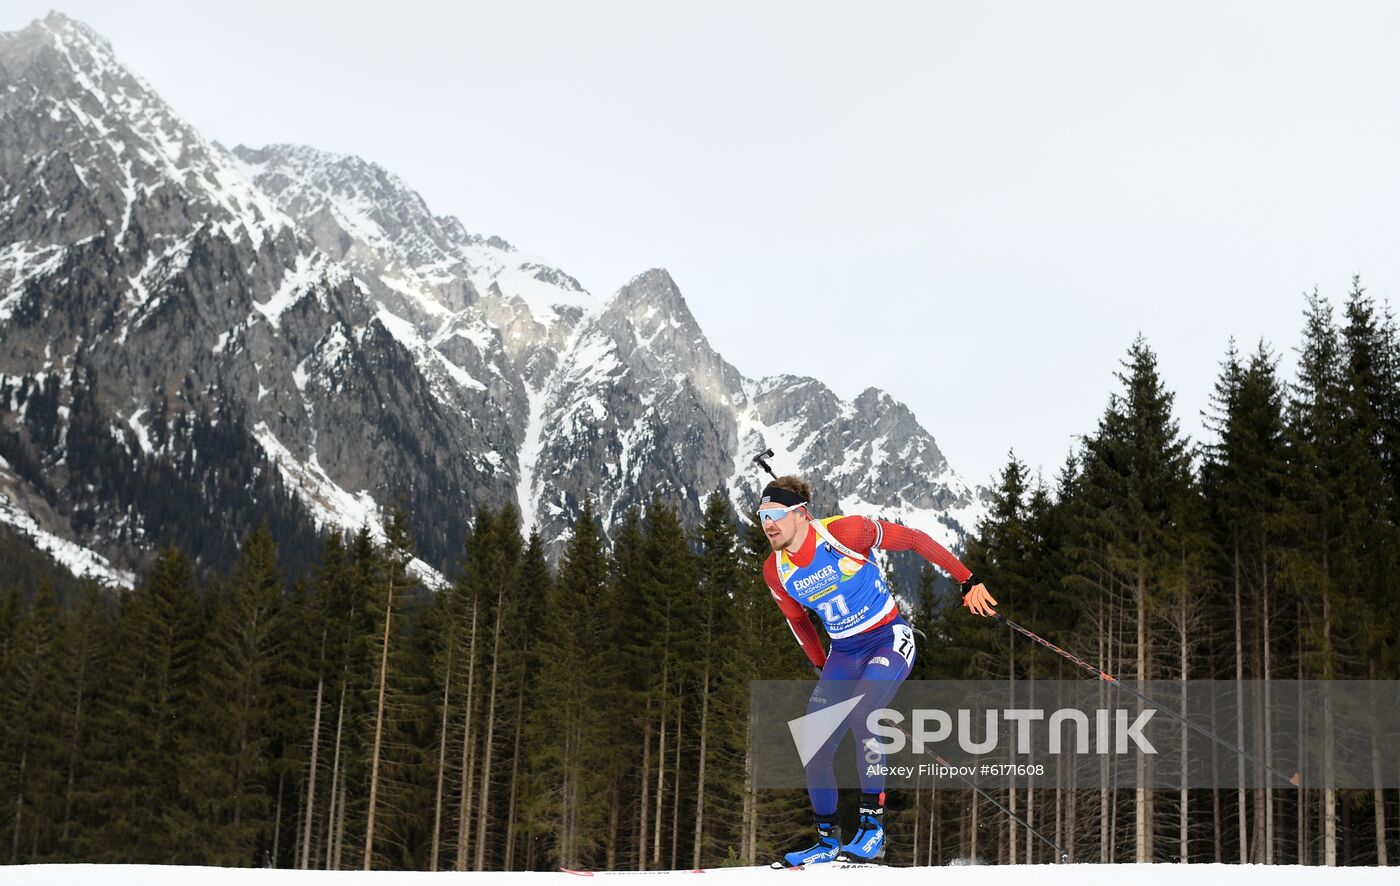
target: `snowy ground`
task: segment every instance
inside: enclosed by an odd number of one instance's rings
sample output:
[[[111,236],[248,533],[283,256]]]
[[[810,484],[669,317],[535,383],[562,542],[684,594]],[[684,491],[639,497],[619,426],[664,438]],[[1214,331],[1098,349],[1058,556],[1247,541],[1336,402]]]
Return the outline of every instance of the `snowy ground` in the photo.
[[[212,886],[262,886],[266,884],[308,884],[355,883],[386,886],[440,882],[521,886],[528,884],[571,884],[584,877],[617,881],[637,879],[692,883],[694,874],[732,886],[789,882],[796,886],[817,886],[828,883],[875,883],[879,886],[1026,886],[1031,877],[1035,886],[1123,886],[1126,880],[1134,886],[1177,886],[1183,876],[1191,877],[1191,886],[1277,886],[1281,882],[1311,886],[1363,886],[1400,883],[1397,873],[1381,868],[1332,868],[1248,865],[1191,865],[1189,871],[1175,865],[1153,865],[1060,865],[869,869],[776,871],[760,868],[723,868],[704,871],[624,872],[588,874],[559,872],[539,873],[472,873],[334,872],[186,867],[83,865],[38,865],[0,868],[0,881],[9,886],[40,884],[95,884],[106,886],[174,886],[194,883]]]

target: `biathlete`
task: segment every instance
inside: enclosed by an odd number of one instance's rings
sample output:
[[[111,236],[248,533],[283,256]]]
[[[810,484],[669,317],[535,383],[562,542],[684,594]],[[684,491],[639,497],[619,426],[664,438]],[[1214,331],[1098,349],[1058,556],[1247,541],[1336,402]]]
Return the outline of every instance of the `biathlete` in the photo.
[[[873,550],[911,550],[948,573],[963,586],[963,602],[975,615],[993,615],[996,601],[965,565],[925,532],[856,515],[814,519],[806,509],[811,497],[810,485],[797,476],[783,476],[764,487],[757,514],[774,553],[764,563],[763,576],[802,649],[821,676],[808,704],[808,714],[862,694],[844,723],[808,761],[805,770],[818,836],[815,846],[785,854],[784,865],[795,866],[834,861],[873,861],[885,852],[883,759],[866,746],[874,738],[867,726],[867,714],[887,705],[911,670],[915,655],[913,631],[904,620],[873,557]],[[850,841],[843,842],[836,819],[837,793],[834,765],[835,750],[847,729],[853,729],[861,788],[859,825]],[[817,611],[831,640],[830,653],[825,652],[805,609]]]

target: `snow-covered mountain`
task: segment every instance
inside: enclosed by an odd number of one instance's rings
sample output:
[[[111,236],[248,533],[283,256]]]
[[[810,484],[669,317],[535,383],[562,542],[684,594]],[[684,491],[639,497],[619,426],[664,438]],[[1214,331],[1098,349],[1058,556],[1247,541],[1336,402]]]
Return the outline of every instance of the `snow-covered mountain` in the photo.
[[[211,565],[227,561],[238,536],[269,513],[280,538],[314,546],[314,527],[376,525],[385,508],[400,502],[409,510],[424,574],[452,567],[476,507],[516,503],[557,552],[586,497],[609,526],[628,508],[661,497],[695,523],[705,494],[721,488],[746,509],[759,482],[747,460],[768,445],[778,451],[777,467],[806,473],[830,509],[892,515],[956,545],[981,511],[980,495],[957,476],[907,409],[873,388],[847,403],[810,378],[745,379],[710,346],[674,280],[662,269],[647,270],[602,302],[559,268],[431,210],[398,176],[360,158],[283,145],[227,150],[203,139],[118,61],[109,45],[85,26],[55,13],[19,31],[0,35],[0,463],[0,516],[90,574],[125,584],[157,544],[184,543]]]

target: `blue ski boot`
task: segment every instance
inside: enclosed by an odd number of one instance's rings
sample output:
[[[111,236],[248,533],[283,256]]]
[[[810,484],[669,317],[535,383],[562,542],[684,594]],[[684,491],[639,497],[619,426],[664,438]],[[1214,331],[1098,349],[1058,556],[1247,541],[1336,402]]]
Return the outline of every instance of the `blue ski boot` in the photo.
[[[843,862],[864,863],[874,863],[885,855],[886,839],[882,824],[884,809],[884,797],[883,793],[862,793],[860,800],[860,820],[859,825],[851,841],[842,845],[836,860]]]
[[[818,842],[808,849],[786,853],[783,861],[773,863],[773,868],[796,867],[834,861],[841,848],[841,830],[833,819],[823,819],[817,818]]]

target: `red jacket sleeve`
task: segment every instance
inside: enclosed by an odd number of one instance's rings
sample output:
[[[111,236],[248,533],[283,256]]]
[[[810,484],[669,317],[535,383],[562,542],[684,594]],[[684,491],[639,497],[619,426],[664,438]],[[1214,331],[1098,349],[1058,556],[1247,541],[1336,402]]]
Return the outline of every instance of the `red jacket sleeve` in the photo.
[[[883,520],[874,520],[859,516],[849,516],[830,524],[833,536],[846,545],[859,552],[868,552],[874,548],[894,551],[913,550],[926,560],[948,572],[960,585],[973,574],[961,561],[929,535],[921,531]]]
[[[808,617],[805,609],[785,592],[778,578],[775,557],[771,556],[764,562],[763,575],[775,602],[787,620],[790,628],[799,645],[812,663],[819,668],[825,666],[826,654],[816,629]]]

